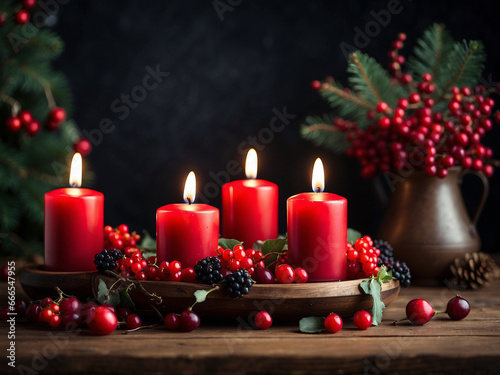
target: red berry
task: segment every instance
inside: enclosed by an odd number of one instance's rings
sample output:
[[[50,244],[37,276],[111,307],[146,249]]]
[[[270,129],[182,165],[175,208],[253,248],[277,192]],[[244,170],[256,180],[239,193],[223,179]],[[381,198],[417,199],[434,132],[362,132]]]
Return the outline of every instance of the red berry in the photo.
[[[182,281],[186,282],[191,283],[195,282],[196,273],[192,267],[188,267],[184,269],[183,269],[181,273],[181,277]]]
[[[95,334],[100,335],[106,335],[111,333],[115,331],[117,327],[118,323],[117,317],[111,310],[104,306],[98,306],[90,313],[88,318],[87,323],[89,327]]]
[[[437,172],[437,176],[440,178],[445,178],[448,174],[448,170],[444,168],[438,168]]]
[[[139,272],[134,272],[135,274],[135,279],[139,281],[143,281],[147,279],[147,277],[145,273],[141,271]]]
[[[272,318],[270,314],[266,311],[260,311],[255,315],[254,320],[255,326],[259,329],[264,330],[270,328],[272,324]]]
[[[60,311],[60,306],[56,303],[52,303],[49,305],[49,309],[55,314],[58,314]]]
[[[317,80],[313,80],[315,81],[312,81],[311,86],[314,90],[319,90],[321,87],[321,82]]]
[[[451,298],[447,305],[446,312],[452,320],[460,320],[465,318],[469,313],[471,308],[469,302],[465,299],[459,296]]]
[[[39,132],[40,128],[40,123],[36,120],[34,120],[26,126],[26,130],[29,136],[33,136],[37,134]]]
[[[117,317],[121,320],[126,321],[128,316],[131,314],[131,310],[129,308],[123,307],[121,307],[117,309]]]
[[[142,321],[138,314],[131,314],[129,315],[128,316],[126,322],[127,329],[131,330],[134,329],[141,327]]]
[[[164,323],[167,329],[171,331],[175,331],[178,330],[179,326],[179,315],[178,315],[174,313],[171,313],[167,314],[164,320]]]
[[[47,297],[41,301],[41,306],[44,308],[48,307],[53,301],[52,298],[48,297]]]
[[[486,177],[490,178],[494,173],[494,169],[493,165],[489,164],[487,164],[483,166],[483,173],[484,173]]]
[[[295,274],[295,280],[293,280],[297,283],[306,283],[308,279],[308,274],[306,270],[302,268],[299,267],[294,270]]]
[[[86,318],[85,319],[89,318],[91,313],[95,310],[96,307],[98,307],[97,303],[93,302],[86,302],[82,307],[81,312],[82,318]]]
[[[392,45],[393,49],[397,50],[402,49],[404,44],[403,43],[401,40],[397,40],[395,41],[394,41]]]
[[[82,318],[81,313],[71,312],[68,311],[63,313],[62,312],[60,325],[66,329],[70,329],[71,328],[76,327],[81,324]]]
[[[186,310],[181,313],[179,320],[179,329],[184,332],[189,332],[194,330],[198,328],[200,324],[200,319],[198,315],[192,311],[188,310]]]
[[[364,330],[365,330],[371,326],[372,322],[372,317],[370,313],[364,310],[363,310],[356,312],[353,318],[354,325],[358,328]]]
[[[39,314],[42,310],[42,308],[40,305],[36,304],[31,304],[27,309],[25,314],[28,321],[35,323],[38,319],[39,318]]]
[[[29,9],[35,6],[36,2],[36,0],[22,0],[22,4],[25,9]]]
[[[447,168],[449,168],[453,166],[455,161],[453,157],[449,155],[446,155],[442,160],[442,165]]]
[[[339,332],[342,328],[343,326],[343,322],[340,316],[334,313],[332,313],[326,317],[324,322],[325,330],[328,333],[335,333]]]
[[[92,145],[87,138],[81,138],[73,144],[73,149],[75,152],[79,152],[83,156],[87,156],[92,148]]]
[[[177,261],[171,261],[169,265],[169,270],[173,273],[181,272],[182,268],[181,262]]]
[[[23,25],[27,23],[29,21],[30,17],[29,13],[25,10],[20,10],[19,12],[15,13],[14,18],[15,23],[20,24],[18,25]]]
[[[29,111],[25,110],[24,110],[20,112],[19,111],[18,117],[21,122],[25,125],[27,125],[33,120],[33,116],[32,115]]]
[[[273,284],[275,279],[274,274],[273,276],[272,272],[265,268],[258,265],[257,265],[252,276],[253,279],[259,284]]]
[[[1,14],[0,12],[0,27],[1,27],[6,23],[8,15],[6,12],[2,12]]]
[[[398,101],[398,107],[404,110],[408,107],[409,103],[407,99],[403,98],[400,98]]]
[[[420,100],[420,95],[416,93],[412,93],[408,98],[409,103],[414,104],[414,103],[418,103]]]
[[[415,325],[421,325],[425,324],[431,320],[435,313],[432,307],[426,300],[420,299],[413,299],[407,304],[406,309],[406,314],[411,323]]]
[[[431,82],[432,81],[432,77],[431,74],[427,73],[423,74],[422,77],[423,81],[427,82]]]
[[[60,107],[55,107],[49,114],[48,120],[51,122],[58,124],[59,124],[65,120],[66,118],[66,113],[64,109]]]
[[[59,326],[61,322],[61,317],[58,315],[52,315],[49,320],[48,322],[51,327],[55,328]]]
[[[8,117],[6,121],[6,127],[8,131],[13,133],[18,132],[21,128],[22,125],[20,119],[15,117]]]
[[[400,79],[401,83],[406,84],[410,84],[408,83],[412,82],[412,76],[409,74],[403,74]]]
[[[389,108],[388,104],[385,102],[379,102],[376,107],[376,111],[379,113],[385,113]]]
[[[290,265],[286,264],[282,264],[277,267],[276,268],[275,272],[276,278],[278,282],[284,284],[288,284],[293,282],[295,278],[295,273],[293,269]]]
[[[390,127],[391,121],[388,117],[384,116],[380,118],[378,122],[379,126],[383,129],[388,129]]]
[[[53,311],[48,308],[46,308],[42,310],[39,315],[39,319],[41,322],[45,322],[48,323],[50,319],[53,314]]]

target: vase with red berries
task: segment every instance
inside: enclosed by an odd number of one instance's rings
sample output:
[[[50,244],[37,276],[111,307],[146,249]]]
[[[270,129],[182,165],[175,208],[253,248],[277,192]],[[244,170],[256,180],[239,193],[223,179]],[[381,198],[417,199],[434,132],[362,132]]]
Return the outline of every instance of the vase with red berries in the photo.
[[[500,122],[500,112],[493,113],[494,101],[490,96],[498,93],[498,87],[486,87],[478,84],[485,59],[482,43],[478,41],[455,42],[443,25],[436,24],[425,31],[408,60],[401,54],[406,38],[406,34],[399,34],[388,54],[390,62],[387,72],[372,58],[358,51],[351,54],[348,68],[350,88],[343,87],[330,76],[323,81],[315,81],[311,84],[330,104],[335,113],[307,117],[301,134],[316,144],[326,146],[333,150],[358,159],[361,165],[361,176],[367,178],[382,175],[393,193],[378,235],[393,244],[395,254],[410,265],[416,282],[430,284],[439,282],[445,275],[448,266],[455,257],[463,253],[479,250],[480,242],[474,227],[482,207],[478,208],[472,220],[467,215],[459,189],[459,183],[464,173],[472,172],[480,177],[484,187],[482,205],[488,190],[487,177],[491,177],[499,161],[493,160],[493,150],[482,143],[483,137],[493,126],[493,120]]]

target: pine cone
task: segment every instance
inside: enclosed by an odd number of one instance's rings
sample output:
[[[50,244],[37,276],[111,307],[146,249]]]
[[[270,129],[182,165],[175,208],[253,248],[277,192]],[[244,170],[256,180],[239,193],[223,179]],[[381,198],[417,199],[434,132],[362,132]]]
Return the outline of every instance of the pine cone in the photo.
[[[450,265],[450,270],[454,277],[451,281],[456,285],[463,288],[477,289],[486,285],[497,276],[499,269],[494,260],[488,254],[480,252],[476,252],[472,253],[466,253],[463,258],[455,258],[454,262]]]

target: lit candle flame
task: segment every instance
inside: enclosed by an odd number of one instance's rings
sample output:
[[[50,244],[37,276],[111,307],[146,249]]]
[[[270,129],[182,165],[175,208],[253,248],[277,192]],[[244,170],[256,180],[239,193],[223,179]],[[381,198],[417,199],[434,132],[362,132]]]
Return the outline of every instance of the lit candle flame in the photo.
[[[324,169],[323,164],[320,158],[317,158],[314,165],[313,169],[312,178],[312,188],[314,192],[322,192],[324,189]]]
[[[70,187],[80,187],[82,182],[82,157],[80,153],[75,153],[72,160],[70,172],[69,183]]]
[[[258,160],[256,151],[253,148],[248,151],[246,160],[245,171],[246,175],[248,179],[255,179],[257,176],[257,172]]]
[[[183,197],[185,202],[190,204],[194,203],[196,192],[196,179],[195,175],[193,171],[191,171],[188,175],[186,180]]]

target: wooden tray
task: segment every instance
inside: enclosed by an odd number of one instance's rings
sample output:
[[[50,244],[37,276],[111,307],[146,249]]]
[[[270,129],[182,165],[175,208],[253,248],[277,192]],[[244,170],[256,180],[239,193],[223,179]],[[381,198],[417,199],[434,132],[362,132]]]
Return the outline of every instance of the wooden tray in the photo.
[[[372,297],[364,294],[359,286],[361,279],[351,281],[296,284],[255,284],[247,295],[240,299],[233,298],[222,288],[209,294],[206,301],[197,305],[194,309],[197,313],[215,317],[228,318],[247,318],[249,314],[262,310],[267,310],[277,319],[283,321],[297,321],[304,316],[325,316],[332,312],[348,318],[361,309],[370,310],[372,306]],[[92,296],[99,279],[103,279],[108,285],[115,279],[92,272],[49,272],[33,266],[22,269],[20,276],[21,285],[27,294],[34,300],[53,295],[55,286],[60,287],[65,293],[74,295],[84,300],[89,296]],[[193,293],[200,289],[210,289],[211,286],[193,283],[160,281],[142,281],[142,286],[150,293],[154,293],[162,297],[162,303],[156,306],[162,313],[171,312],[180,312],[194,303]],[[400,290],[399,281],[393,280],[383,285],[381,296],[386,306],[394,301]],[[129,293],[139,309],[151,310],[149,302],[145,295],[133,288]]]

